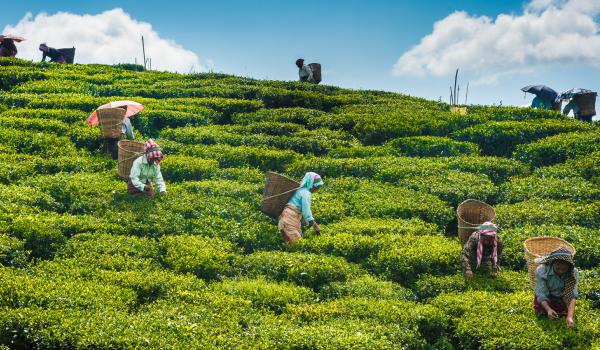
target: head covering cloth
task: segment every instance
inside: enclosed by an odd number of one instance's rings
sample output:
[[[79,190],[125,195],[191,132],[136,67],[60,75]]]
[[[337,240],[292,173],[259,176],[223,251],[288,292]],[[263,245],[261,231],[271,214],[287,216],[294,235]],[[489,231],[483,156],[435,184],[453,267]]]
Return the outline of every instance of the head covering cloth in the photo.
[[[161,149],[156,142],[151,139],[148,139],[144,145],[144,152],[146,156],[149,161],[153,159],[158,162],[159,162],[163,159],[164,155]]]
[[[478,227],[478,232],[479,236],[477,248],[477,268],[480,266],[483,255],[483,237],[489,237],[493,238],[493,244],[492,261],[493,267],[497,266],[498,259],[497,252],[497,245],[498,241],[497,234],[498,226],[489,221],[484,223]]]
[[[316,173],[312,172],[307,172],[303,178],[300,184],[300,188],[305,188],[309,190],[313,189],[314,188],[322,186],[324,183],[320,175]]]
[[[574,268],[575,266],[572,253],[567,249],[565,247],[561,246],[546,256],[536,261],[541,264],[545,264],[548,268],[552,268],[553,263],[558,260],[565,262],[570,265],[570,270],[565,278],[565,285],[564,292],[562,298],[567,306],[573,298],[573,293],[576,283]]]

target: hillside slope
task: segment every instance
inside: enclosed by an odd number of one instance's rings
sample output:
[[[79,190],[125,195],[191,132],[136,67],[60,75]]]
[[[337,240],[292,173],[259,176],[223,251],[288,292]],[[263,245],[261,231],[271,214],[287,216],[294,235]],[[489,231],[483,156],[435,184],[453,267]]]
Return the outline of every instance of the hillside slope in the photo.
[[[188,75],[160,72],[138,72],[134,66],[36,64],[14,59],[0,59],[0,342],[6,348],[108,349],[113,348],[196,349],[211,348],[382,349],[395,348],[424,349],[600,349],[600,130],[596,126],[567,119],[557,113],[530,109],[470,106],[468,115],[450,113],[447,104],[387,92],[350,90],[292,82],[264,81],[213,73]],[[167,154],[161,165],[169,195],[151,200],[130,197],[116,174],[117,163],[103,153],[99,128],[86,126],[85,119],[99,104],[132,98],[147,107],[132,119],[139,141],[152,136]],[[523,239],[541,234],[563,237],[575,245],[582,278],[575,330],[567,330],[564,320],[553,322],[535,318],[522,249]],[[313,213],[323,228],[320,236],[309,230],[303,240],[290,247],[283,245],[274,220],[260,213],[259,206],[265,171],[277,171],[298,179],[307,171],[319,172],[326,181],[323,191],[315,194]],[[500,277],[477,276],[467,284],[459,266],[460,245],[456,235],[455,207],[468,197],[494,204],[505,248]]]

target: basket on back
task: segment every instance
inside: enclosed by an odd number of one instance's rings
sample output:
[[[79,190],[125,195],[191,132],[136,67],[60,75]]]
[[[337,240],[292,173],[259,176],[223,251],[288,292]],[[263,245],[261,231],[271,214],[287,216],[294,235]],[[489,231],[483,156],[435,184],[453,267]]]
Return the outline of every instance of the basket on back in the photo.
[[[321,82],[322,78],[321,71],[321,64],[317,63],[311,63],[308,65],[312,72],[313,76],[313,78],[317,84]]]
[[[101,129],[102,136],[105,138],[118,139],[121,137],[123,120],[125,116],[126,110],[121,108],[103,108],[96,111]]]
[[[462,202],[457,209],[458,235],[462,245],[466,243],[472,233],[477,230],[478,226],[486,222],[493,222],[496,216],[494,208],[487,204],[477,200],[469,199]]]
[[[578,113],[580,117],[591,117],[596,115],[595,106],[596,99],[597,93],[592,91],[591,93],[587,93],[574,96],[573,98],[577,104],[580,109]]]
[[[122,140],[118,142],[118,174],[120,178],[126,179],[129,177],[131,168],[134,161],[136,159],[144,153],[144,142],[139,142],[127,140]]]
[[[272,172],[266,173],[265,186],[263,193],[263,198],[260,203],[262,212],[273,217],[279,217],[285,206],[296,190],[300,187],[299,183],[283,175]]]
[[[576,250],[572,245],[566,241],[557,237],[544,236],[542,237],[535,237],[525,240],[524,245],[525,256],[528,268],[528,275],[531,287],[534,288],[536,284],[535,271],[540,264],[535,262],[536,258],[541,258],[549,254],[562,246],[569,250],[574,257]]]

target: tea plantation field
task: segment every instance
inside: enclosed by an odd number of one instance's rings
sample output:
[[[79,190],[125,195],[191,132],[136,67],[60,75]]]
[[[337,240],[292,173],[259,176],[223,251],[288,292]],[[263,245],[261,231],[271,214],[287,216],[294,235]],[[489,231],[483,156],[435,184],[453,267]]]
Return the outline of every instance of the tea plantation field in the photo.
[[[566,118],[556,112],[469,105],[468,115],[451,114],[447,104],[382,91],[358,91],[294,82],[264,81],[213,73],[185,75],[161,72],[140,72],[132,65],[57,65],[0,59],[0,349],[248,349],[600,349],[600,127]],[[167,154],[161,164],[169,195],[151,200],[129,197],[116,172],[117,163],[103,153],[99,128],[86,126],[85,119],[99,104],[132,98],[147,107],[132,120],[140,141],[152,136]],[[532,307],[533,292],[529,290],[522,244],[526,238],[540,235],[560,236],[576,246],[581,279],[575,329],[567,329],[564,319],[553,322],[535,317]],[[308,170],[322,174],[326,186],[314,196],[313,211],[323,230],[320,236],[309,230],[305,239],[290,247],[283,245],[274,220],[260,213],[259,204],[266,170],[279,172],[298,179]],[[506,250],[498,279],[476,275],[472,283],[466,282],[459,266],[460,245],[456,233],[455,207],[468,197],[494,204]]]

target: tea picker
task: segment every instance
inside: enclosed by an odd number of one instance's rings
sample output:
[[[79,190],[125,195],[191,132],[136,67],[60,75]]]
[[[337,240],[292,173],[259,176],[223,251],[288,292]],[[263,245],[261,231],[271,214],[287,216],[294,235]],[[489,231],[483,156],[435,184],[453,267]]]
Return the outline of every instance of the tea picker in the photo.
[[[559,97],[560,100],[565,100],[569,101],[565,106],[563,110],[563,114],[567,115],[572,111],[575,119],[590,122],[592,121],[592,117],[596,114],[595,105],[597,93],[591,90],[579,88],[573,88],[562,93]]]
[[[45,42],[39,45],[39,50],[43,52],[42,62],[45,62],[46,58],[50,58],[50,62],[61,63],[61,64],[68,63],[73,63],[74,61],[75,48],[65,48],[57,49],[47,46]]]
[[[321,65],[318,63],[312,63],[308,65],[304,65],[304,59],[300,58],[296,60],[296,65],[299,69],[299,81],[304,82],[308,82],[318,84],[321,82]]]
[[[118,101],[110,102],[99,107],[88,117],[87,121],[88,125],[100,125],[102,135],[105,140],[105,152],[111,154],[113,159],[117,159],[117,144],[119,140],[126,139],[130,140],[134,139],[133,127],[129,118],[132,117],[144,109],[144,106],[134,101]]]
[[[166,195],[166,186],[160,168],[160,163],[164,156],[160,147],[150,138],[144,145],[144,153],[133,161],[127,182],[128,182],[128,193],[133,196],[140,196],[144,195],[149,198],[154,197],[154,188],[151,181],[154,181],[159,190],[160,195]]]
[[[12,35],[0,35],[0,57],[15,57],[18,51],[14,42],[18,43],[26,39],[21,37]]]
[[[265,213],[274,217],[278,217],[278,228],[286,244],[289,244],[302,238],[302,223],[305,222],[319,234],[320,228],[313,216],[311,208],[312,200],[312,194],[322,187],[324,183],[320,175],[313,172],[307,172],[302,180],[299,184],[293,180],[281,175],[274,173],[268,173],[261,203],[261,210]]]
[[[478,227],[477,231],[473,232],[463,247],[461,257],[461,262],[467,279],[471,280],[473,276],[473,268],[485,271],[490,272],[492,277],[496,277],[499,269],[498,267],[502,252],[503,245],[501,240],[497,233],[498,227],[491,222],[486,222]]]
[[[553,110],[560,111],[561,102],[558,98],[558,93],[553,89],[545,85],[529,85],[522,88],[520,90],[526,93],[531,93],[535,95],[531,105],[532,108],[540,109]]]

